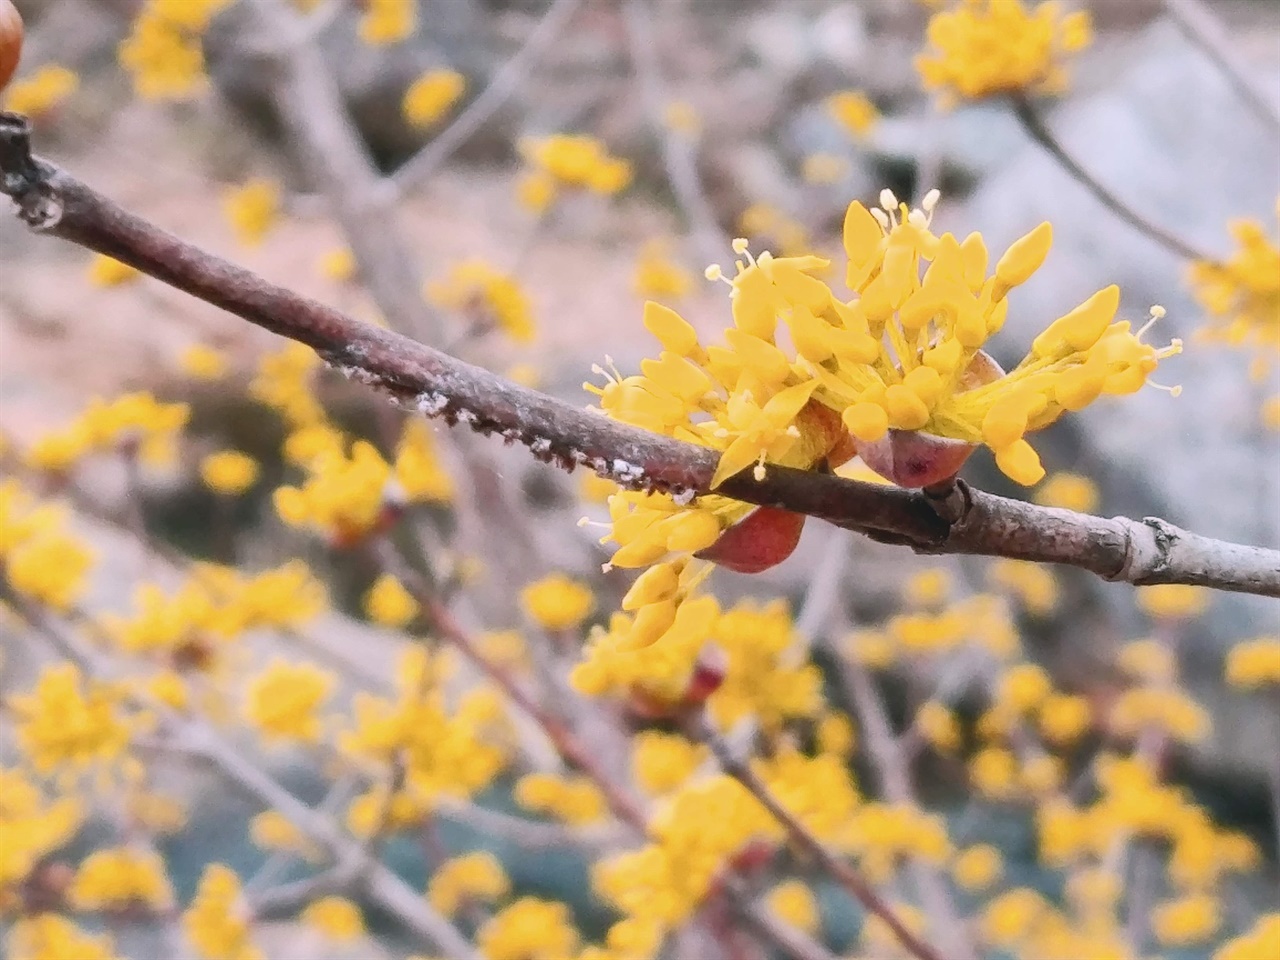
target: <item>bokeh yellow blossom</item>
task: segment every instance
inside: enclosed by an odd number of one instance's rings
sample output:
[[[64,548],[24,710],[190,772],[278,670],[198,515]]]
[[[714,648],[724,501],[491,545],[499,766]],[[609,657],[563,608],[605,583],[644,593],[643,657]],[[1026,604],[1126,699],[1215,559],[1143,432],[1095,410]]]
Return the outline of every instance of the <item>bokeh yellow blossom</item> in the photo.
[[[437,124],[449,112],[465,91],[466,85],[465,79],[459,72],[449,69],[434,69],[423,72],[406,90],[401,101],[401,113],[407,123],[415,130],[426,130]]]

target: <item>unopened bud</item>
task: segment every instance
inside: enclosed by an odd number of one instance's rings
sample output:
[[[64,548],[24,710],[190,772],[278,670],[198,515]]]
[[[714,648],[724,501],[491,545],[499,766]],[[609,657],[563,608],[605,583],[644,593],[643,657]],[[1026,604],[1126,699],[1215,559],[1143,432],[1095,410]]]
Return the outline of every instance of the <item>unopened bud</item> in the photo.
[[[0,0],[0,91],[4,88],[16,70],[20,60],[24,36],[24,28],[21,16],[11,0]]]

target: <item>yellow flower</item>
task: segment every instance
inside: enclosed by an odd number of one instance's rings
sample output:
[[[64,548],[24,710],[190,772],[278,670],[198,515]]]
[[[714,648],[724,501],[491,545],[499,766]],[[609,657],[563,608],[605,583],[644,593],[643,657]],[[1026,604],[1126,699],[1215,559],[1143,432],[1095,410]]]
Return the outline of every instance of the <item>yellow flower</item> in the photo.
[[[562,903],[541,900],[533,897],[522,897],[500,911],[483,924],[477,934],[476,941],[486,960],[529,960],[533,958],[563,958],[575,955],[580,939],[568,907]]]
[[[19,919],[13,924],[6,941],[7,955],[11,960],[117,960],[111,937],[106,936],[92,936],[83,932],[67,919],[53,913],[42,913]]]
[[[792,879],[778,884],[764,896],[765,902],[772,911],[789,924],[811,935],[817,932],[822,924],[818,902],[811,889],[802,881]]]
[[[133,23],[129,36],[119,45],[118,61],[131,76],[135,92],[145,100],[181,99],[203,91],[207,85],[200,36],[215,10],[226,5],[227,0],[149,0]]]
[[[365,0],[364,11],[359,23],[359,34],[362,40],[371,45],[381,46],[400,42],[412,35],[417,25],[417,0]]]
[[[220,863],[212,863],[205,866],[194,898],[182,918],[183,928],[201,960],[264,960],[265,954],[251,942],[246,906],[243,902],[239,878],[230,868]]]
[[[364,609],[367,616],[376,623],[394,629],[404,628],[420,614],[420,605],[400,581],[390,574],[381,574],[364,597]]]
[[[106,685],[92,679],[84,681],[76,664],[64,662],[44,667],[32,693],[12,697],[9,704],[19,720],[17,727],[18,746],[39,772],[48,773],[64,764],[74,768],[119,758],[128,744],[129,728],[120,713],[118,693]]]
[[[324,411],[314,393],[311,382],[314,372],[320,363],[319,357],[309,347],[291,341],[279,350],[265,356],[261,362],[257,375],[250,384],[250,393],[253,398],[276,410],[294,429],[323,427]]]
[[[313,927],[330,939],[340,941],[353,941],[365,932],[365,928],[360,908],[350,900],[339,896],[326,896],[311,903],[302,911],[301,918],[303,922]]]
[[[1171,947],[1182,947],[1207,941],[1216,933],[1222,922],[1222,913],[1218,898],[1208,894],[1191,894],[1156,906],[1151,915],[1152,931],[1160,944]]]
[[[207,381],[215,381],[225,376],[228,366],[225,356],[213,347],[197,343],[186,349],[179,358],[179,364],[184,373],[196,380]]]
[[[343,247],[327,251],[319,260],[319,268],[321,275],[330,280],[340,283],[350,282],[355,276],[357,271],[357,266],[353,253],[347,248]]]
[[[1237,643],[1228,653],[1226,661],[1226,679],[1231,686],[1241,689],[1251,689],[1268,685],[1280,685],[1280,637],[1261,637],[1253,640]]]
[[[533,773],[521,777],[514,790],[514,799],[521,806],[532,811],[549,815],[572,825],[582,825],[600,821],[608,814],[607,802],[592,780],[583,776],[562,777],[549,774]]]
[[[1258,958],[1275,956],[1280,944],[1280,911],[1273,911],[1260,916],[1249,931],[1226,942],[1212,956],[1212,960],[1254,960]]]
[[[997,848],[988,844],[980,844],[967,848],[959,853],[952,862],[951,871],[956,883],[967,892],[975,892],[987,889],[1000,879],[1003,869],[1002,858]]]
[[[1110,718],[1112,729],[1121,736],[1136,736],[1146,729],[1158,729],[1169,735],[1173,740],[1190,743],[1202,740],[1210,732],[1210,720],[1206,711],[1190,697],[1178,690],[1143,687],[1124,691],[1113,705]]]
[[[296,740],[315,743],[321,734],[321,722],[316,713],[331,693],[335,683],[334,676],[310,663],[289,664],[276,657],[249,682],[245,710],[246,717],[267,740]]]
[[[915,64],[926,89],[937,91],[944,108],[959,100],[975,100],[1006,93],[1061,93],[1067,86],[1066,62],[1070,56],[1088,46],[1092,39],[1090,16],[1084,11],[1064,15],[1059,4],[1043,3],[1029,13],[1021,0],[961,0],[933,15],[927,29],[928,50],[916,58]]]
[[[1170,684],[1175,680],[1177,671],[1173,652],[1168,645],[1156,638],[1147,638],[1126,643],[1118,650],[1116,663],[1120,670],[1131,678],[1151,684],[1162,685]]]
[[[1249,343],[1265,348],[1280,349],[1280,243],[1269,239],[1258,220],[1236,219],[1229,224],[1238,247],[1224,263],[1196,262],[1189,269],[1190,281],[1195,295],[1211,319],[1204,331],[1206,336],[1233,344]],[[1280,217],[1280,200],[1276,212]]]
[[[392,476],[392,469],[373,445],[365,441],[357,441],[351,445],[350,454],[323,445],[317,455],[304,464],[308,476],[302,487],[280,486],[273,493],[274,506],[281,519],[290,526],[314,528],[324,533],[337,545],[344,546],[357,542],[383,521],[388,499],[388,482]]]
[[[1057,693],[1052,693],[1040,705],[1037,721],[1040,732],[1048,742],[1057,746],[1068,746],[1076,742],[1090,727],[1092,720],[1092,709],[1088,700],[1082,696]]]
[[[530,138],[520,141],[519,148],[521,154],[534,169],[550,177],[553,182],[602,194],[615,194],[629,185],[632,177],[631,165],[625,160],[612,156],[602,142],[588,135],[554,135],[542,138]]]
[[[516,181],[516,197],[518,204],[536,216],[540,216],[548,210],[555,199],[557,191],[556,181],[550,174],[542,170],[534,170],[522,174]]]
[[[1190,620],[1201,616],[1207,608],[1211,599],[1209,591],[1205,588],[1181,584],[1163,584],[1136,588],[1136,597],[1138,605],[1148,616],[1158,620]]]
[[[1039,707],[1052,692],[1052,683],[1046,672],[1036,664],[1023,663],[1012,667],[1005,672],[998,682],[996,694],[997,702],[1019,713],[1026,713]]]
[[[845,158],[831,153],[817,152],[806,156],[802,161],[801,174],[805,182],[817,185],[837,184],[848,175],[850,168],[849,161]]]
[[[405,422],[397,448],[394,466],[395,477],[409,502],[450,503],[454,495],[454,483],[437,453],[433,426],[424,418],[409,418]]]
[[[943,606],[948,600],[952,587],[950,571],[942,567],[932,567],[914,573],[906,582],[903,592],[904,600],[913,607],[937,608]]]
[[[815,741],[820,752],[833,754],[846,759],[851,757],[857,745],[857,734],[852,722],[846,714],[838,712],[830,712],[820,719],[814,731]]]
[[[931,700],[921,705],[915,716],[915,726],[927,742],[940,752],[952,752],[960,745],[960,729],[953,712],[940,702]]]
[[[206,456],[202,459],[200,467],[202,478],[207,487],[216,493],[229,496],[239,495],[252,486],[257,479],[260,471],[257,461],[243,452],[232,450],[222,450]]]
[[[263,178],[257,178],[226,191],[224,197],[224,211],[239,241],[246,246],[258,246],[279,216],[281,203],[279,186],[273,181]]]
[[[580,625],[590,614],[595,606],[595,600],[589,586],[560,574],[552,574],[523,588],[520,595],[521,604],[526,614],[542,628],[551,631],[570,630]]]
[[[95,254],[89,268],[89,276],[90,282],[97,286],[108,287],[121,285],[134,280],[141,276],[141,272],[136,268],[107,256],[103,254]]]
[[[122,911],[134,906],[157,912],[169,909],[173,902],[173,894],[163,862],[154,852],[119,847],[95,851],[80,864],[68,893],[76,909],[84,911]]]
[[[407,123],[415,130],[425,130],[435,125],[445,116],[464,93],[466,86],[465,78],[456,71],[448,69],[433,69],[423,73],[406,90],[401,103],[401,113]]]
[[[1017,766],[1016,759],[1007,749],[996,747],[987,747],[975,754],[969,764],[970,776],[974,785],[984,796],[996,800],[1007,799],[1015,795],[1017,784]]]
[[[1099,503],[1099,493],[1095,484],[1083,475],[1067,472],[1059,472],[1051,475],[1036,490],[1033,498],[1035,502],[1046,506],[1059,507],[1082,513],[1092,513]]]
[[[276,810],[267,810],[254,816],[250,822],[250,837],[254,845],[264,850],[297,854],[309,860],[319,860],[322,854],[292,821]]]
[[[847,90],[831,95],[826,102],[828,111],[840,126],[853,138],[860,140],[868,134],[880,119],[880,114],[873,102],[861,91]]]
[[[655,730],[647,730],[637,733],[633,741],[632,770],[636,782],[647,792],[654,795],[667,793],[680,787],[706,760],[708,752],[705,746],[693,743],[684,737]]]
[[[79,78],[73,71],[56,64],[46,64],[37,69],[31,76],[12,82],[6,91],[4,101],[6,110],[31,116],[38,116],[55,108],[76,91],[79,85]]]
[[[663,298],[678,299],[688,294],[695,282],[692,273],[668,257],[664,243],[654,240],[643,247],[636,265],[633,281],[633,288],[641,296],[648,298]]]
[[[480,328],[495,327],[518,342],[530,342],[536,334],[531,305],[526,295],[514,278],[493,268],[481,260],[469,260],[455,264],[445,279],[428,284],[423,293],[429,301],[439,307],[463,313]]]
[[[1027,888],[1014,888],[993,899],[981,915],[980,928],[984,939],[994,946],[1005,948],[1013,947],[1033,932],[1038,925],[1051,909],[1041,895]]]
[[[993,587],[1002,588],[1018,600],[1029,612],[1039,616],[1047,616],[1056,608],[1059,597],[1058,583],[1052,569],[1045,565],[1024,561],[999,559],[992,562],[988,569],[988,580]]]
[[[505,897],[510,891],[510,882],[499,860],[492,853],[486,852],[475,852],[452,858],[439,865],[429,879],[426,895],[433,906],[447,917],[454,917],[466,902],[490,903]]]
[[[51,797],[20,768],[0,768],[0,891],[18,887],[37,865],[71,841],[79,829],[85,815],[81,802],[68,795]]]

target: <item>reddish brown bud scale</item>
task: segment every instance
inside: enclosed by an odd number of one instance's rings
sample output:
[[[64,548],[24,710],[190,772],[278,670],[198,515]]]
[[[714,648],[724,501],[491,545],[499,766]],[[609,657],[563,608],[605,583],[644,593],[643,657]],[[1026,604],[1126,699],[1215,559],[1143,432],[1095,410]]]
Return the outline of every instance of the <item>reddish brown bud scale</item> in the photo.
[[[791,555],[799,541],[805,519],[804,515],[769,507],[759,507],[742,520],[725,531],[713,545],[695,554],[698,558],[705,559],[740,573],[757,573],[776,565]]]
[[[24,28],[22,18],[11,0],[0,0],[0,91],[6,86],[18,67],[24,39]]]

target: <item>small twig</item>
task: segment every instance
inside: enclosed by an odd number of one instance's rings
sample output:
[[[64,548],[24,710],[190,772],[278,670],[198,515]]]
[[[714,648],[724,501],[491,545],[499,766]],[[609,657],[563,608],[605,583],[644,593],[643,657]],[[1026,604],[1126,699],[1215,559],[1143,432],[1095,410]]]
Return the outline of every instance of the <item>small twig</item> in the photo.
[[[1200,251],[1173,233],[1155,225],[1132,209],[1118,196],[1089,173],[1065,148],[1050,130],[1042,117],[1030,100],[1022,96],[1015,96],[1010,99],[1016,116],[1029,136],[1043,148],[1082,186],[1116,216],[1146,236],[1182,258],[1194,261],[1217,263],[1219,259]]]
[[[359,322],[331,308],[273,284],[176,237],[126,211],[54,166],[31,159],[28,122],[14,114],[0,114],[0,169],[3,191],[19,202],[19,215],[33,229],[111,256],[173,286],[269,330],[308,345],[344,373],[382,391],[401,406],[528,446],[536,458],[570,469],[581,464],[625,486],[686,495],[708,493],[718,459],[717,451],[644,431],[518,385],[386,329]],[[952,499],[959,505],[952,523],[920,492],[857,482],[822,473],[771,466],[759,482],[747,470],[725,481],[715,492],[746,502],[779,507],[825,519],[845,528],[899,542],[921,552],[979,554],[1077,566],[1108,579],[1140,584],[1181,583],[1280,597],[1280,551],[1223,542],[1189,533],[1159,519],[1101,518],[994,496],[957,481]]]
[[[688,220],[699,255],[708,263],[715,263],[729,252],[729,242],[720,229],[713,210],[702,187],[697,164],[697,144],[695,138],[682,131],[674,130],[665,118],[666,98],[660,66],[651,10],[647,0],[627,0],[623,9],[629,48],[650,122],[659,138],[666,172],[677,199]]]
[[[919,960],[942,960],[942,955],[911,931],[853,867],[835,855],[802,824],[777,798],[747,762],[738,757],[722,736],[717,732],[704,711],[692,719],[690,726],[695,739],[709,746],[723,771],[741,784],[784,828],[791,842],[811,856],[869,912],[884,922],[908,951]]]
[[[480,129],[507,100],[525,78],[530,66],[557,37],[580,5],[581,0],[553,0],[537,26],[529,33],[520,49],[505,63],[482,92],[424,147],[397,170],[383,192],[389,200],[418,188],[434,174],[456,149]]]
[[[1165,12],[1187,38],[1213,61],[1240,97],[1259,119],[1275,132],[1280,132],[1280,110],[1274,92],[1270,93],[1252,76],[1241,68],[1238,45],[1232,41],[1208,4],[1198,0],[1164,0]]]
[[[358,864],[369,894],[409,929],[451,957],[461,960],[483,960],[470,942],[409,885],[381,863],[369,863],[362,845],[343,831],[330,817],[306,805],[269,775],[251,763],[210,724],[194,716],[176,712],[159,701],[146,700],[145,707],[159,718],[163,726],[214,766],[222,776],[258,800],[267,808],[280,812],[312,842],[328,851],[339,864]],[[94,676],[109,677],[113,674],[103,657],[31,603],[6,591],[4,598],[32,628],[47,636],[60,651]]]

